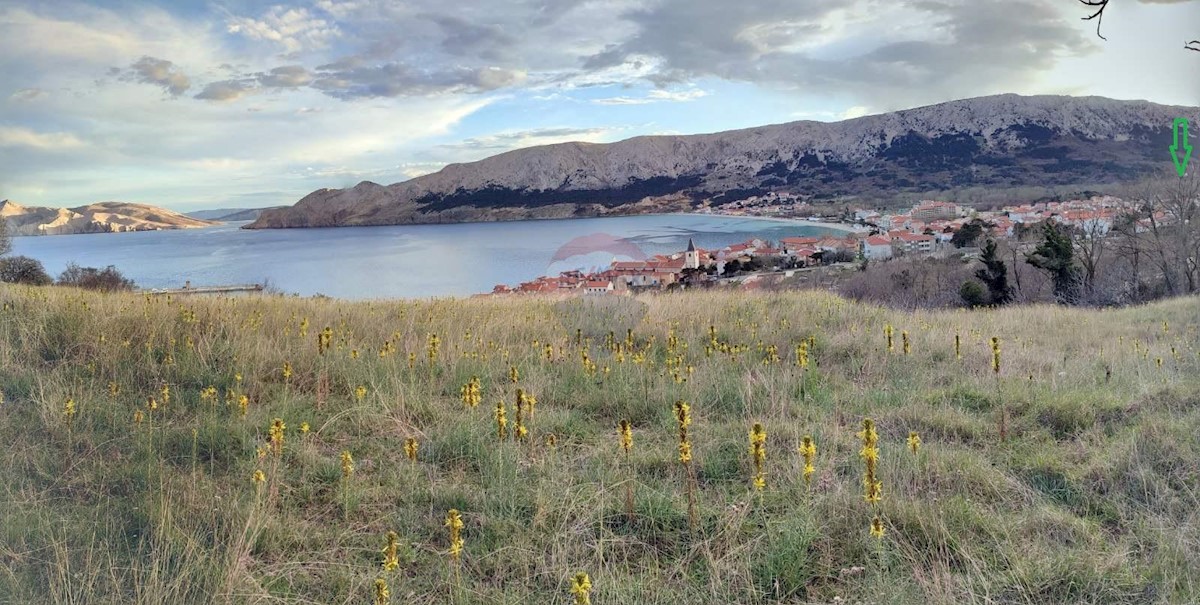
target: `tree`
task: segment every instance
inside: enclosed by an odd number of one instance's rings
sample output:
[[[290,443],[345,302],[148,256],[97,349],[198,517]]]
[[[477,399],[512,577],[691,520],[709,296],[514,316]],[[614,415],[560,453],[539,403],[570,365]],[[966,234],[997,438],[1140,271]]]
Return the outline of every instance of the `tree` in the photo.
[[[0,218],[0,256],[7,254],[12,250],[12,240],[11,227],[6,219]]]
[[[1084,222],[1080,227],[1071,231],[1071,237],[1073,242],[1075,255],[1078,259],[1082,269],[1082,279],[1084,287],[1089,295],[1093,293],[1098,269],[1104,255],[1108,225],[1099,219],[1093,219]]]
[[[983,222],[977,218],[963,225],[951,238],[951,243],[957,248],[962,248],[974,245],[976,241],[983,233]]]
[[[105,291],[130,290],[135,286],[134,282],[124,277],[114,266],[110,265],[102,270],[91,267],[83,267],[71,262],[58,278],[58,285],[73,286],[81,288]]]
[[[959,294],[964,303],[968,306],[972,308],[980,307],[986,304],[987,296],[984,288],[979,282],[972,280],[968,280],[963,283],[959,290]]]
[[[1012,301],[1014,292],[1008,281],[1007,268],[1003,260],[999,256],[995,240],[989,238],[981,249],[981,255],[980,260],[985,267],[975,272],[975,277],[986,285],[988,292],[988,299],[992,305],[1001,306],[1007,304]]]
[[[1166,295],[1200,292],[1200,171],[1195,171],[1182,178],[1176,177],[1172,171],[1169,177],[1153,180],[1140,187],[1129,196],[1131,201],[1113,228],[1119,235],[1119,252],[1126,261],[1135,264],[1145,263],[1158,273]]]
[[[1026,262],[1031,265],[1048,273],[1053,280],[1055,296],[1060,304],[1074,304],[1078,299],[1079,271],[1075,264],[1072,240],[1059,229],[1053,221],[1047,221],[1043,228],[1043,240],[1034,251],[1026,255]]]
[[[46,272],[40,261],[26,256],[17,256],[0,259],[0,282],[41,286],[53,283],[52,279]]]

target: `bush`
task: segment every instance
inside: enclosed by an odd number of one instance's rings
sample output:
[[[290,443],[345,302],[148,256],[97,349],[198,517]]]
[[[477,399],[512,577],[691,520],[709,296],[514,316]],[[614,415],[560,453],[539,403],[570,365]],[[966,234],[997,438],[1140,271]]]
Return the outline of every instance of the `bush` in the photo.
[[[0,282],[42,286],[51,284],[53,281],[44,268],[40,261],[26,256],[16,256],[14,257],[0,259]]]
[[[982,285],[973,280],[964,282],[959,290],[959,294],[964,303],[968,306],[973,308],[983,306],[987,301],[987,294]]]
[[[90,267],[81,267],[74,263],[69,263],[67,268],[58,278],[58,285],[73,286],[85,289],[105,291],[132,290],[135,286],[134,282],[124,277],[114,266],[110,265],[102,270]]]

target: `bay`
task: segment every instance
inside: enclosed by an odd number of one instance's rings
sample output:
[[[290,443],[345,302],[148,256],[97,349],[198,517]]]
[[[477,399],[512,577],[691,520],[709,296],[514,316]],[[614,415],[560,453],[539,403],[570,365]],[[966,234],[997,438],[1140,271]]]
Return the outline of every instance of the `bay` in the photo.
[[[490,292],[494,284],[514,284],[567,269],[604,267],[615,257],[623,260],[684,250],[690,237],[701,248],[718,248],[755,237],[775,241],[781,237],[835,233],[838,229],[813,223],[696,214],[407,226],[266,230],[243,230],[238,222],[202,229],[14,238],[14,254],[36,257],[54,277],[70,262],[95,267],[114,265],[143,288],[177,288],[189,280],[193,286],[267,283],[284,292],[306,296],[318,294],[349,299],[461,296]]]

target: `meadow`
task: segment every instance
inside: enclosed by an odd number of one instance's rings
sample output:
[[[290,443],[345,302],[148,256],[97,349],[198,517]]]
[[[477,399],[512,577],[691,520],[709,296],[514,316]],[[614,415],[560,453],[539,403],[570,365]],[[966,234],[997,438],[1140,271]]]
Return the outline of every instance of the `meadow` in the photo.
[[[459,299],[360,303],[279,297],[185,298],[89,293],[63,288],[2,287],[0,296],[0,603],[595,603],[1183,603],[1200,601],[1200,466],[1200,300],[1193,297],[1110,311],[1031,306],[979,311],[905,312],[858,304],[824,293],[685,293],[636,298]]]

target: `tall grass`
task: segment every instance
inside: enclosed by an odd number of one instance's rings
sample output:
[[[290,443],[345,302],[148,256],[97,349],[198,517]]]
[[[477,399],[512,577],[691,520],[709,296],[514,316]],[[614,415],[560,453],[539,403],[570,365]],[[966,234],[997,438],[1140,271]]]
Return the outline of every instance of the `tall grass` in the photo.
[[[356,303],[282,298],[164,298],[4,286],[0,316],[0,603],[372,603],[382,577],[394,603],[569,603],[579,598],[577,574],[587,571],[591,603],[781,603],[847,601],[902,603],[1179,603],[1200,601],[1200,501],[1200,303],[1195,297],[1122,310],[1086,311],[1046,306],[970,312],[899,312],[850,303],[830,294],[689,293],[631,300],[486,299]],[[882,500],[864,501],[859,432],[866,416],[875,421]],[[523,418],[529,437],[514,441],[511,421],[517,388],[537,398],[536,412]],[[680,472],[676,401],[690,404],[689,472]],[[451,508],[461,514],[462,557],[452,562],[445,521]],[[761,470],[747,447],[747,430],[759,422],[766,435]],[[399,535],[392,566],[382,566],[381,536]],[[807,435],[816,446],[809,482],[798,446]],[[493,413],[501,400],[509,407],[509,429],[501,440]],[[885,325],[906,336],[908,352],[887,349]],[[637,445],[625,454],[616,427],[627,419]],[[278,453],[270,447],[269,430],[277,417],[286,425]],[[478,378],[479,405],[464,405],[463,386]],[[993,373],[992,336],[1003,346],[1003,369]],[[807,368],[788,358],[803,341]],[[404,451],[409,439],[420,444],[415,462]],[[921,435],[919,453],[907,449],[911,432]],[[352,454],[353,470],[345,473],[341,452]],[[877,515],[884,536],[869,531]]]

